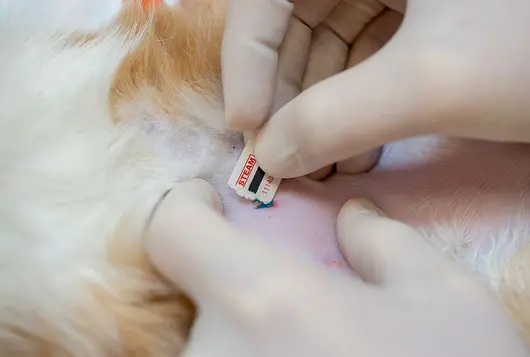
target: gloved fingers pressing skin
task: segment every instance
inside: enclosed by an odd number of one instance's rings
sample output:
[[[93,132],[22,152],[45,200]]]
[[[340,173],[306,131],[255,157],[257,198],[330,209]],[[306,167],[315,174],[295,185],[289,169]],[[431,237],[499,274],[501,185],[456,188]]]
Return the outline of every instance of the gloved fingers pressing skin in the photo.
[[[443,255],[436,251],[434,247],[429,244],[422,235],[413,228],[403,223],[388,218],[375,206],[369,201],[362,199],[348,201],[342,208],[337,219],[337,229],[340,248],[354,271],[358,273],[362,279],[372,284],[402,288],[404,286],[430,286],[441,277],[451,272],[452,267]]]
[[[418,97],[426,84],[415,77],[413,61],[409,59],[410,51],[403,52],[399,45],[389,45],[370,58],[356,66],[316,84],[280,109],[264,126],[258,135],[255,150],[257,158],[264,170],[274,176],[285,178],[299,177],[331,164],[342,161],[368,150],[375,149],[383,144],[409,136],[422,134],[422,106],[418,106]]]
[[[272,105],[278,61],[277,51],[284,38],[292,13],[293,6],[288,0],[229,0],[222,50],[222,63],[223,83],[227,122],[232,129],[241,131],[258,129],[267,118]]]
[[[202,302],[215,296],[215,300],[226,304],[225,308],[240,309],[233,303],[245,292],[251,295],[262,286],[255,286],[256,282],[263,282],[264,277],[284,276],[286,271],[292,271],[293,260],[286,254],[276,250],[253,236],[230,226],[220,212],[218,195],[209,184],[201,180],[194,180],[176,185],[161,203],[154,214],[146,235],[146,247],[156,268],[171,281],[188,293],[197,301]]]

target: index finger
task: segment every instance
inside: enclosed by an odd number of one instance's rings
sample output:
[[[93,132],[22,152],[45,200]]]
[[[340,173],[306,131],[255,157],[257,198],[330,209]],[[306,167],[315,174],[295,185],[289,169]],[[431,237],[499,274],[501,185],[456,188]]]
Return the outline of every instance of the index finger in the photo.
[[[226,112],[228,124],[232,129],[242,131],[249,131],[257,129],[267,118],[272,103],[278,62],[278,49],[284,38],[292,14],[293,6],[288,0],[228,0],[228,8],[222,48],[222,74]]]

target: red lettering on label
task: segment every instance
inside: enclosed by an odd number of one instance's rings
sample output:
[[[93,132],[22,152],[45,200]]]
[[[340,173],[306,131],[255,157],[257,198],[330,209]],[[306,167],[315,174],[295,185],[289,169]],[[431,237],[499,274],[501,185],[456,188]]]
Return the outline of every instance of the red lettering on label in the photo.
[[[255,156],[253,154],[249,154],[249,155],[243,168],[239,176],[236,184],[242,187],[246,187],[245,186],[255,166],[256,162]]]
[[[266,194],[271,190],[273,181],[274,179],[271,175],[267,176],[266,182],[261,192],[262,194]]]

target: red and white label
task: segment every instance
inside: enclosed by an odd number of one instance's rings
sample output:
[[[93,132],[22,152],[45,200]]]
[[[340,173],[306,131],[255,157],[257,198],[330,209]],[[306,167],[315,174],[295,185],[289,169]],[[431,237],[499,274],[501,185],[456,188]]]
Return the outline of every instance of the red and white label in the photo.
[[[260,168],[253,151],[253,141],[249,140],[234,169],[228,182],[229,186],[240,196],[250,200],[258,200],[265,204],[270,203],[273,199],[280,183],[282,179],[277,179],[272,176],[267,174]]]
[[[244,188],[247,184],[250,177],[253,171],[257,161],[256,160],[254,154],[250,153],[246,158],[245,164],[242,167],[237,180],[237,185],[242,188]]]

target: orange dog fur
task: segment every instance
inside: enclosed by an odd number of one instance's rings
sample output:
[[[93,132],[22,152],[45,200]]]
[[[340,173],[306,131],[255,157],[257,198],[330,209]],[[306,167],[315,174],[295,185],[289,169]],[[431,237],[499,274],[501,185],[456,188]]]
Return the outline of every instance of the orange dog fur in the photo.
[[[177,117],[180,110],[178,91],[182,88],[188,88],[206,97],[214,96],[219,98],[222,94],[221,82],[220,53],[224,21],[225,1],[211,0],[193,4],[190,8],[180,6],[172,8],[162,3],[157,5],[153,13],[135,3],[128,5],[116,20],[121,28],[130,29],[136,33],[148,26],[142,41],[138,48],[126,58],[119,68],[111,88],[110,105],[116,121],[125,120],[128,114],[119,111],[124,107],[137,107],[140,94],[146,100],[145,92],[149,92],[148,98],[153,106],[172,117]],[[124,345],[125,356],[151,356],[155,357],[174,356],[177,349],[182,348],[182,343],[190,328],[194,311],[192,303],[182,295],[176,293],[167,297],[145,296],[141,304],[134,306],[115,305],[103,299],[116,318]],[[123,247],[112,247],[112,240],[109,259],[117,264],[127,264],[139,269],[151,271],[151,267],[145,264],[145,257],[125,255],[121,254]],[[176,349],[167,347],[176,344]]]
[[[190,300],[168,284],[151,266],[141,245],[142,219],[153,201],[139,214],[133,209],[122,216],[107,241],[107,264],[117,271],[129,280],[110,287],[97,283],[89,287],[89,298],[98,305],[93,317],[90,310],[75,306],[66,313],[71,325],[64,330],[62,325],[39,317],[39,311],[19,317],[17,310],[3,310],[10,318],[1,320],[0,327],[5,329],[5,338],[0,330],[0,356],[14,356],[68,357],[94,355],[105,357],[123,356],[150,357],[176,357],[181,351],[193,320],[194,308]],[[140,41],[132,51],[124,57],[113,76],[108,99],[114,125],[126,122],[147,107],[152,113],[169,116],[175,120],[196,108],[192,98],[210,98],[217,101],[223,97],[220,79],[220,54],[225,6],[224,1],[202,1],[172,8],[162,3],[153,8],[135,0],[127,4],[112,25],[100,33],[81,35],[65,43],[69,47],[97,45],[116,29],[127,38]],[[107,338],[98,321],[105,318],[113,327]],[[70,333],[75,333],[80,342],[68,342]]]

